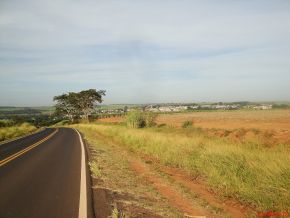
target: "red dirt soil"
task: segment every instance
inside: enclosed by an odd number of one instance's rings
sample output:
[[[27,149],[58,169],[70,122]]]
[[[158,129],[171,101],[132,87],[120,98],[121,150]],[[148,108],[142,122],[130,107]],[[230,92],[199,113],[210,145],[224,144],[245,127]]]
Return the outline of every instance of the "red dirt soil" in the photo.
[[[246,217],[251,214],[256,214],[255,210],[248,206],[242,204],[236,200],[232,199],[221,200],[215,193],[210,190],[207,184],[203,181],[199,179],[195,179],[188,175],[189,174],[181,169],[167,166],[160,164],[158,160],[149,155],[142,155],[141,157],[144,162],[137,161],[133,162],[135,167],[144,168],[146,167],[147,174],[154,170],[150,168],[155,168],[159,170],[157,171],[164,173],[176,182],[187,188],[192,194],[197,194],[199,198],[207,202],[211,206],[221,209],[222,212],[227,214],[235,218],[242,218]],[[207,215],[207,217],[213,217],[212,215]],[[224,217],[216,215],[214,217]],[[151,167],[147,164],[150,164],[152,167]],[[153,176],[152,172],[150,176]]]
[[[180,211],[185,215],[183,216],[192,217],[201,217],[208,216],[209,218],[209,213],[197,206],[196,206],[191,202],[185,198],[177,191],[173,188],[168,185],[165,184],[164,180],[160,177],[156,175],[154,175],[148,167],[140,162],[136,160],[132,161],[131,162],[131,167],[138,175],[143,176],[146,181],[150,182],[153,186],[163,197],[167,198],[171,206],[174,207]]]
[[[185,172],[181,172],[181,170],[167,167],[163,167],[162,170],[163,171],[169,175],[176,181],[180,183],[186,187],[192,192],[198,194],[199,197],[205,200],[211,205],[215,207],[220,208],[224,211],[232,216],[232,217],[239,218],[245,217],[247,213],[253,213],[253,210],[233,200],[230,200],[222,201],[216,197],[214,193],[210,192],[207,187],[207,186],[189,177]]]

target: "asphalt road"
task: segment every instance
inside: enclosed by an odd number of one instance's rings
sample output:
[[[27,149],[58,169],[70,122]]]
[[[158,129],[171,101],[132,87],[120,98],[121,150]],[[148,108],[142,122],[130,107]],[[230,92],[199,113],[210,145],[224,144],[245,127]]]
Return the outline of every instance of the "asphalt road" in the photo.
[[[81,163],[85,163],[82,155],[83,150],[78,133],[72,129],[64,128],[56,129],[50,128],[35,134],[4,144],[0,145],[0,218],[12,217],[15,218],[19,217],[24,218],[64,218],[85,217],[79,213],[81,191],[81,170],[86,171],[82,174],[88,179],[86,167],[82,167]],[[92,217],[92,213],[90,205],[90,200],[86,200],[87,210],[88,217]],[[90,191],[86,183],[84,191],[90,196]]]

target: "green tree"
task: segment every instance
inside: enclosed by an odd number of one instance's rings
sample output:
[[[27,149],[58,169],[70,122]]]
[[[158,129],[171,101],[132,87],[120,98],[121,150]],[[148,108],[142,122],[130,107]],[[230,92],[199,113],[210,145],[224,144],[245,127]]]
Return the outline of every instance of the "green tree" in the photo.
[[[77,93],[73,92],[69,92],[68,94],[64,94],[57,96],[55,96],[53,100],[56,101],[56,113],[67,117],[72,121],[77,117],[82,117],[86,119],[88,119],[92,112],[96,103],[97,102],[101,103],[103,101],[102,96],[106,95],[105,94],[105,90],[101,90],[97,91],[94,89],[88,89],[90,90],[85,90]]]
[[[76,105],[77,100],[77,96],[76,93],[73,93],[71,92],[67,94],[58,95],[60,96],[55,96],[53,100],[57,102],[55,106],[57,115],[63,115],[70,119],[72,122],[77,115],[78,115],[78,111]]]
[[[78,97],[77,106],[78,110],[82,116],[86,119],[88,119],[92,112],[94,108],[94,106],[97,102],[100,103],[103,101],[102,96],[105,96],[105,90],[101,90],[97,91],[94,89],[88,89],[90,90],[85,90],[78,93]]]

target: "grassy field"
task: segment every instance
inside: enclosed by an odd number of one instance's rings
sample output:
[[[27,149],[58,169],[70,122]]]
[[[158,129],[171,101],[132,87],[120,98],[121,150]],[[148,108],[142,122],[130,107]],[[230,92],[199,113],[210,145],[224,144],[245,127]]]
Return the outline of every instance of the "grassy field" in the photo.
[[[24,123],[23,124],[15,126],[9,127],[4,127],[0,128],[0,142],[6,140],[7,140],[18,137],[34,132],[37,128],[36,127],[31,125],[32,124]]]
[[[217,128],[226,129],[249,128],[255,128],[263,130],[275,129],[276,130],[290,130],[290,110],[280,110],[249,110],[223,111],[201,112],[181,113],[160,115],[157,120],[157,123],[164,123],[170,126],[180,127],[184,121],[188,120],[192,120],[196,126],[204,128]]]
[[[278,110],[247,110],[225,111],[198,112],[174,113],[160,114],[156,120],[157,124],[165,124],[168,126],[177,127],[181,127],[184,121],[190,120],[193,121],[194,125],[199,127],[206,128],[236,129],[239,128],[257,128],[263,130],[271,129],[278,130],[290,130],[290,110]],[[110,118],[104,118],[100,120],[103,122],[119,123],[124,121],[124,117],[112,117]]]
[[[109,217],[112,213],[112,217],[152,217],[182,217],[173,209],[167,206],[167,202],[154,190],[144,182],[144,178],[135,175],[130,166],[130,156],[125,150],[108,140],[104,140],[96,135],[95,130],[87,127],[80,128],[85,135],[85,139],[89,142],[91,156],[89,165],[92,173],[93,190],[96,196],[95,203],[95,209],[97,217]],[[114,209],[112,212],[112,205]]]
[[[51,106],[33,107],[6,107],[0,106],[0,116],[18,115],[24,115],[41,114],[50,114],[54,112],[55,108]]]
[[[162,164],[166,166],[176,167],[185,170],[193,178],[202,178],[210,188],[220,196],[226,198],[232,198],[237,199],[244,204],[253,207],[257,211],[270,211],[268,210],[281,211],[290,210],[290,182],[290,154],[288,145],[278,144],[276,146],[266,147],[261,143],[237,142],[233,142],[224,138],[214,136],[210,136],[200,128],[192,127],[184,129],[164,127],[160,128],[130,129],[121,125],[85,124],[81,124],[74,126],[85,134],[89,131],[96,133],[95,137],[101,136],[106,138],[109,141],[113,140],[122,148],[129,150],[139,155],[147,155],[157,160]]]
[[[232,140],[233,142],[240,141],[247,141],[251,143],[256,143],[257,140],[272,147],[277,144],[286,144],[290,145],[290,110],[248,110],[226,111],[196,112],[181,113],[161,114],[157,117],[156,123],[159,125],[165,125],[169,127],[181,128],[184,122],[188,121],[192,122],[195,127],[201,128],[209,134],[215,136]],[[104,118],[99,120],[99,122],[108,123],[120,123],[124,122],[124,117],[113,117],[109,118]]]

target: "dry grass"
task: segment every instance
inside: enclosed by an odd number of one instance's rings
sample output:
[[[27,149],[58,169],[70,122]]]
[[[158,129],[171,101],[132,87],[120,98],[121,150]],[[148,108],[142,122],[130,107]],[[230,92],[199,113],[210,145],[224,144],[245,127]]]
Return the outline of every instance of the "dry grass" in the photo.
[[[247,111],[241,110],[235,111],[226,111],[198,112],[178,113],[166,114],[162,114],[158,116],[156,122],[159,124],[165,124],[169,126],[181,127],[184,122],[189,120],[194,121],[194,124],[199,127],[206,128],[234,129],[245,128],[249,128],[267,130],[290,130],[290,110],[251,110]],[[99,120],[101,122],[115,123],[119,123],[124,122],[124,117],[112,117],[108,118],[104,118]]]
[[[176,211],[167,207],[167,203],[151,186],[144,182],[144,180],[136,175],[131,169],[128,153],[116,145],[111,141],[97,134],[94,128],[87,124],[73,125],[76,127],[85,135],[85,139],[89,142],[91,153],[90,168],[95,182],[93,189],[102,189],[107,191],[112,199],[112,204],[114,207],[112,211],[111,217],[148,217],[152,218],[163,217],[180,217]]]
[[[290,210],[290,182],[290,159],[289,146],[282,145],[278,145],[274,147],[267,148],[260,144],[242,143],[243,142],[235,143],[216,137],[210,137],[201,130],[196,128],[188,128],[184,129],[168,128],[130,129],[123,126],[95,125],[76,125],[83,132],[93,132],[116,142],[120,145],[136,153],[149,155],[159,160],[162,164],[181,168],[185,170],[194,177],[202,177],[207,181],[210,187],[222,196],[238,199],[240,201],[253,206],[259,211],[273,210],[280,211]]]
[[[164,123],[170,126],[180,127],[184,121],[193,120],[195,125],[199,127],[206,128],[234,129],[245,128],[255,128],[265,130],[290,130],[290,110],[254,110],[248,111],[238,110],[236,111],[224,111],[202,112],[179,113],[173,114],[166,114],[160,115],[157,119],[157,123]]]
[[[36,127],[32,125],[27,123],[23,123],[23,124],[17,126],[7,127],[0,128],[0,141],[3,141],[18,137],[25,135],[32,132],[36,131],[37,128]]]
[[[220,137],[227,138],[234,141],[247,141],[251,142],[256,141],[261,141],[265,144],[272,145],[280,143],[286,144],[290,144],[290,110],[251,110],[247,111],[243,110],[239,110],[235,111],[223,111],[201,112],[176,113],[170,114],[162,114],[157,117],[156,122],[159,125],[166,125],[170,127],[174,127],[181,128],[185,122],[191,121],[195,127],[200,127],[207,131],[210,136],[214,135]],[[105,118],[98,121],[101,123],[119,123],[124,122],[124,118],[120,117],[114,118]]]

